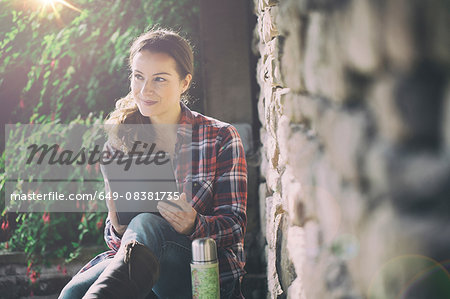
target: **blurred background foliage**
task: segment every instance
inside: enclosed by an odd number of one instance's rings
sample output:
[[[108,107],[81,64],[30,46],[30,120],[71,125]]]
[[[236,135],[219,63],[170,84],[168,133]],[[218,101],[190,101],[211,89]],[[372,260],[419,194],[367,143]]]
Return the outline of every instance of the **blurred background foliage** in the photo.
[[[165,0],[139,1],[135,0],[125,1],[102,1],[80,0],[73,3],[83,11],[79,12],[60,5],[56,5],[59,19],[51,9],[41,12],[37,4],[31,5],[38,0],[26,1],[8,1],[2,0],[0,8],[1,44],[1,59],[0,70],[2,87],[10,88],[8,81],[15,81],[16,89],[21,92],[18,99],[3,99],[15,110],[11,121],[20,122],[31,122],[36,119],[35,112],[39,115],[51,115],[64,121],[72,120],[79,114],[86,117],[90,111],[109,111],[113,108],[114,100],[126,94],[129,90],[127,61],[129,45],[136,37],[156,24],[180,31],[191,40],[194,45],[198,43],[198,8],[196,1],[190,0],[169,1]]]
[[[0,162],[2,173],[0,184],[2,188],[0,206],[0,247],[10,250],[24,251],[35,265],[46,263],[53,258],[64,258],[69,260],[77,256],[81,244],[104,244],[102,227],[106,213],[54,213],[50,215],[41,213],[5,213],[4,208],[5,160],[4,150],[5,146],[4,127],[6,123],[53,123],[68,124],[74,122],[87,124],[102,120],[114,107],[115,101],[128,93],[129,87],[127,62],[129,46],[136,37],[154,26],[174,29],[190,40],[194,49],[195,65],[194,85],[190,92],[193,100],[201,98],[200,60],[199,43],[199,6],[196,0],[151,0],[107,1],[79,0],[69,2],[79,9],[72,9],[58,2],[54,3],[54,9],[49,5],[43,9],[45,1],[33,0],[0,0],[0,97],[2,106],[0,110],[2,151]]]

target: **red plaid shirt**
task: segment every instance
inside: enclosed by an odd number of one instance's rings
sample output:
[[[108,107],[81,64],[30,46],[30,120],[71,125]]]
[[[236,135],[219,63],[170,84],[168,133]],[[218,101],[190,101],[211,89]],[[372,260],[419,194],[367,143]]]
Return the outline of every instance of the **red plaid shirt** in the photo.
[[[182,179],[183,184],[192,184],[192,206],[198,212],[194,232],[188,237],[192,240],[208,236],[214,239],[218,247],[220,279],[222,281],[240,277],[245,274],[244,236],[246,231],[247,181],[247,168],[243,146],[237,130],[231,125],[192,111],[181,102],[181,118],[179,123],[192,125],[192,131],[186,132],[182,129],[178,129],[177,140],[184,134],[192,134],[192,146],[185,153],[192,153],[191,165],[177,164],[176,172],[179,179],[188,173],[191,166],[191,173]],[[120,247],[121,239],[114,231],[109,218],[107,218],[104,237],[107,245],[111,250],[98,255],[80,270],[80,274],[94,265],[108,258],[112,258]],[[183,148],[178,148],[179,157],[183,155]]]

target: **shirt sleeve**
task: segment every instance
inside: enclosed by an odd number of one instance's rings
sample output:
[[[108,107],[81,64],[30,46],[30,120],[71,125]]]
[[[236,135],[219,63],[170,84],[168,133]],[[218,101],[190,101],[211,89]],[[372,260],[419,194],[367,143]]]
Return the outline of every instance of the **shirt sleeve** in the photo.
[[[117,233],[116,233],[110,220],[108,216],[105,222],[104,239],[106,243],[109,248],[117,252],[121,244],[121,236]]]
[[[240,137],[236,129],[231,125],[220,130],[218,138],[219,142],[218,151],[216,162],[216,176],[214,182],[214,189],[212,215],[205,215],[197,214],[197,223],[192,234],[189,236],[191,240],[198,238],[209,236],[215,240],[218,247],[226,247],[238,243],[242,243],[245,235],[247,220],[246,212],[247,200],[247,168],[244,150]]]
[[[121,237],[114,229],[109,217],[107,217],[105,223],[104,235],[104,239],[107,245],[111,250],[118,251],[119,248],[121,243]],[[104,146],[103,151],[107,151],[109,154],[108,159],[113,154],[114,148],[107,142]],[[105,192],[108,193],[109,191],[109,185],[106,179],[104,179],[105,185]],[[102,173],[104,176],[103,171],[102,169]]]

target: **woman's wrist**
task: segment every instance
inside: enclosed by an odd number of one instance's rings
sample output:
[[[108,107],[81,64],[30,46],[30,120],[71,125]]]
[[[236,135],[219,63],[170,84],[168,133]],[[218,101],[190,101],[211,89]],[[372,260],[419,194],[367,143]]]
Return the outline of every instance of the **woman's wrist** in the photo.
[[[187,235],[191,235],[196,231],[197,225],[199,221],[199,215],[197,212],[194,220],[194,223],[190,232],[187,233]]]
[[[120,232],[113,226],[115,225],[112,225],[112,229],[115,235],[119,237],[120,238],[123,236],[124,230]]]

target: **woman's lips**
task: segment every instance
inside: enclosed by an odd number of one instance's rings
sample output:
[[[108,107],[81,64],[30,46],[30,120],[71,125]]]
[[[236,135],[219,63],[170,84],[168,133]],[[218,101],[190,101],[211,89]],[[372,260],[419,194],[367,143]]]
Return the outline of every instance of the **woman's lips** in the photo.
[[[155,104],[159,102],[158,101],[146,100],[141,100],[141,102],[145,105],[150,106]]]

